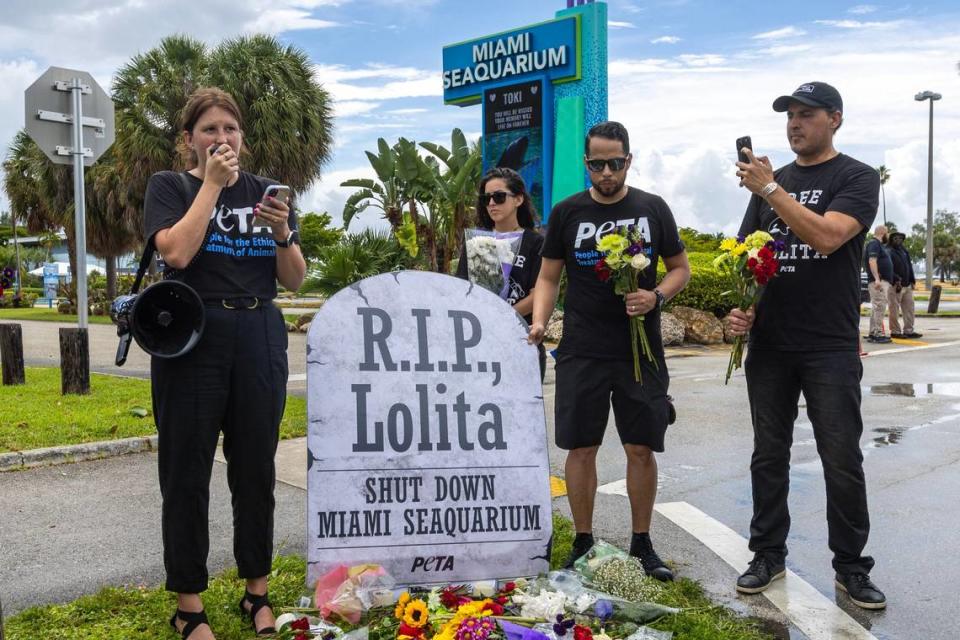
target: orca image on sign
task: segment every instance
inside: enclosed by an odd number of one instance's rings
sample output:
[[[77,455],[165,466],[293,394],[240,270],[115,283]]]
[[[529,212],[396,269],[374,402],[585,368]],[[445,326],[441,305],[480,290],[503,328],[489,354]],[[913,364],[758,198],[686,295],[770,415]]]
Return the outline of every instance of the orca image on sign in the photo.
[[[544,155],[542,125],[542,90],[540,80],[487,89],[484,93],[483,171],[496,167],[510,168],[521,174],[538,212],[543,212]]]

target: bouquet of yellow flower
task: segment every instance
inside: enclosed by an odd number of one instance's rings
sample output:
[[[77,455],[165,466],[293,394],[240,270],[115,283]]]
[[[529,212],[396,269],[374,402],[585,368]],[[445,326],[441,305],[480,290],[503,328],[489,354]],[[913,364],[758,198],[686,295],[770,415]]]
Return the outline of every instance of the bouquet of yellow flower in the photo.
[[[720,249],[723,253],[714,260],[714,266],[731,280],[732,289],[723,293],[724,296],[735,296],[735,305],[741,310],[745,311],[756,304],[764,287],[777,273],[779,265],[775,252],[783,249],[783,241],[775,241],[767,232],[758,230],[745,237],[727,238],[721,242]],[[734,370],[742,367],[744,336],[738,336],[735,340],[726,372],[725,384],[728,384]]]
[[[650,266],[651,262],[644,251],[643,238],[634,225],[625,228],[621,227],[599,239],[596,250],[605,254],[593,267],[598,278],[604,282],[613,280],[615,294],[624,295],[638,290],[638,281],[640,273]],[[630,317],[630,328],[635,380],[642,383],[642,375],[640,365],[640,353],[658,369],[657,363],[651,350],[644,326],[645,315]]]

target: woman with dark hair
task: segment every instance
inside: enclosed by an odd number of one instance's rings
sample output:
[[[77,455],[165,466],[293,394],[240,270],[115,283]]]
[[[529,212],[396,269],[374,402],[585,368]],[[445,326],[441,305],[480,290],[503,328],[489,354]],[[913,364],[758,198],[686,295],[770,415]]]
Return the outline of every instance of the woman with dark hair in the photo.
[[[523,179],[515,170],[499,167],[488,170],[480,181],[478,199],[476,209],[479,228],[504,233],[523,230],[523,236],[510,274],[507,300],[529,325],[532,319],[533,303],[532,292],[538,276],[541,262],[540,252],[544,238],[536,231],[537,213],[528,193]],[[456,276],[468,280],[465,245],[462,249]],[[542,380],[545,373],[546,359],[545,350],[542,344],[538,345],[541,376]]]
[[[266,591],[273,551],[274,460],[285,403],[288,372],[286,328],[281,312],[272,303],[279,282],[289,290],[299,289],[307,268],[296,239],[297,217],[280,194],[266,197],[266,188],[276,183],[240,169],[242,142],[241,113],[232,96],[217,88],[202,88],[191,94],[182,114],[181,127],[191,169],[183,173],[161,171],[150,177],[145,198],[145,234],[162,256],[166,265],[164,276],[179,279],[194,288],[204,302],[206,323],[201,339],[191,352],[173,359],[151,358],[151,379],[154,414],[159,438],[158,468],[162,501],[162,537],[167,589],[178,594],[178,606],[169,624],[187,640],[213,639],[199,594],[207,588],[208,520],[209,488],[214,458],[221,431],[233,506],[234,550],[239,576],[247,581],[239,607],[259,635],[274,632],[275,620]]]

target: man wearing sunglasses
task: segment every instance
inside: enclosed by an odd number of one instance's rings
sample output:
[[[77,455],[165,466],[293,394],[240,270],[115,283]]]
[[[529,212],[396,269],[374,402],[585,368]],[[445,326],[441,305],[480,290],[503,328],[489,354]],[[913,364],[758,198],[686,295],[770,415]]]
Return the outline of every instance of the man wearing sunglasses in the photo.
[[[674,577],[653,548],[649,533],[657,486],[657,466],[654,452],[662,452],[671,405],[667,396],[669,381],[660,334],[660,307],[685,287],[690,272],[686,254],[671,210],[661,197],[625,185],[631,160],[628,133],[620,123],[606,122],[593,126],[586,137],[584,161],[592,187],[553,206],[542,253],[542,265],[534,293],[534,312],[528,341],[538,344],[543,338],[546,323],[555,306],[561,275],[565,267],[569,279],[564,304],[563,336],[558,349],[556,372],[555,432],[557,446],[568,451],[565,468],[568,497],[577,533],[567,567],[593,546],[592,521],[597,484],[596,457],[606,429],[612,399],[616,427],[627,458],[626,485],[631,508],[632,537],[629,554],[639,558],[647,574],[666,582]],[[639,276],[639,291],[622,296],[615,294],[612,282],[599,280],[594,268],[601,257],[596,245],[602,236],[633,225],[641,232],[650,264]],[[642,383],[635,382],[629,318],[644,316],[644,325],[657,365],[641,357]],[[662,256],[668,275],[657,285],[656,266]]]

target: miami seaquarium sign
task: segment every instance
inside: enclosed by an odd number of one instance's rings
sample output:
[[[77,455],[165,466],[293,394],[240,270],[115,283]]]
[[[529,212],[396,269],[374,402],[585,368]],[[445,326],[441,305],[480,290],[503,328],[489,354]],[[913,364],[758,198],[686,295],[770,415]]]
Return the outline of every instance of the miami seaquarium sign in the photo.
[[[446,46],[443,50],[443,73],[444,103],[464,106],[481,102],[483,87],[498,82],[520,80],[529,77],[545,77],[555,84],[579,80],[581,75],[580,15],[573,15],[517,29]]]

